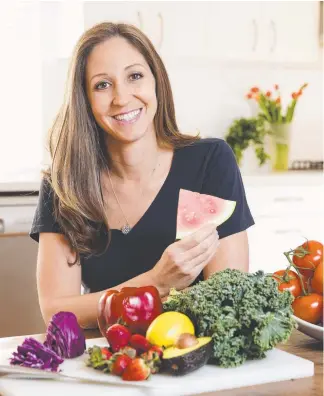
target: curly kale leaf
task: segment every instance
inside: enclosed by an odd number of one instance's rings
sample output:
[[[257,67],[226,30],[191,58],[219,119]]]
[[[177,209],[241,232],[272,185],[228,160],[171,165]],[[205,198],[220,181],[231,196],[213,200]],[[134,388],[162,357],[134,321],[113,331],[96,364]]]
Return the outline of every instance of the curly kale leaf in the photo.
[[[211,276],[206,280],[198,283],[187,291],[181,292],[172,289],[169,298],[164,304],[164,310],[169,311],[176,311],[181,312],[189,316],[195,325],[197,336],[211,336],[213,341],[213,359],[214,363],[224,367],[232,367],[240,365],[247,359],[261,358],[265,356],[265,352],[271,349],[279,343],[287,341],[295,325],[292,315],[291,305],[293,298],[290,292],[283,292],[279,291],[275,280],[260,271],[254,274],[249,274],[236,270],[226,269]]]

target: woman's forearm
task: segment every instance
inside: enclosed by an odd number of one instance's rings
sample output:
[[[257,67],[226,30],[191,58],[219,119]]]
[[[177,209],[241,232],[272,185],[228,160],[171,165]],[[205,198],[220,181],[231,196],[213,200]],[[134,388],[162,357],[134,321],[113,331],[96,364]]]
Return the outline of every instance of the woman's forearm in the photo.
[[[42,310],[43,317],[46,324],[47,325],[54,314],[60,311],[66,311],[73,312],[76,316],[81,327],[84,328],[97,328],[97,317],[99,300],[106,290],[98,292],[80,295],[56,298],[50,304],[46,304],[46,309]],[[152,285],[156,286],[162,298],[168,294],[168,289],[158,285],[151,275],[150,271],[147,272],[142,274],[123,283],[111,288],[119,290],[123,287],[139,287],[148,285]]]

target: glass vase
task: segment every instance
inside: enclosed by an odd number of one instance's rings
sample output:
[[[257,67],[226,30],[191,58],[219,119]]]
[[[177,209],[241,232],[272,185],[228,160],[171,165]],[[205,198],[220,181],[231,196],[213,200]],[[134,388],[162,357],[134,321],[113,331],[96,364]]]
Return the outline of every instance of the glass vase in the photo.
[[[270,124],[271,136],[271,162],[273,171],[287,171],[289,166],[289,153],[290,143],[291,127],[291,123],[274,123]]]

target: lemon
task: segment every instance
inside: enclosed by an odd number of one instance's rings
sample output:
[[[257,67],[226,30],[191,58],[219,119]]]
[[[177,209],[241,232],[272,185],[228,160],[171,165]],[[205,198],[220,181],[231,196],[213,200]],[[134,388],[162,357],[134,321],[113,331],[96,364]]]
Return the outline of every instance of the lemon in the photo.
[[[147,340],[154,345],[168,347],[176,344],[177,339],[180,335],[184,333],[188,333],[194,335],[195,332],[193,324],[189,317],[179,312],[170,311],[161,314],[157,317],[156,317],[147,330],[146,335]]]

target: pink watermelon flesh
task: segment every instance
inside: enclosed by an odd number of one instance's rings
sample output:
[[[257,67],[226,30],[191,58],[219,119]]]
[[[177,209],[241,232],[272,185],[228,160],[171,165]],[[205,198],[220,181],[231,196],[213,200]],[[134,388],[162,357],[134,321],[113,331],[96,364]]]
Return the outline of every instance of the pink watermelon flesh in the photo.
[[[236,202],[223,199],[213,196],[190,191],[188,190],[180,189],[177,216],[177,228],[176,239],[180,239],[196,231],[204,225],[210,223],[214,224],[215,228],[226,221],[232,214],[236,206]]]

